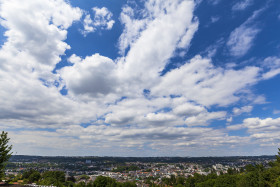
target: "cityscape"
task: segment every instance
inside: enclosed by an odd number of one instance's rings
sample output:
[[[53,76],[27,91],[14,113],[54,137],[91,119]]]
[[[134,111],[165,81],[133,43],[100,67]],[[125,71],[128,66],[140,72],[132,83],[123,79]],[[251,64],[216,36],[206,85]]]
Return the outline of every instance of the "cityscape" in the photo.
[[[18,155],[16,156],[12,156],[6,168],[5,172],[12,184],[25,184],[36,185],[38,181],[30,181],[28,180],[32,172],[37,172],[42,173],[50,171],[59,171],[65,174],[65,180],[72,180],[78,185],[85,185],[95,181],[97,177],[101,176],[111,178],[121,183],[130,182],[135,185],[140,186],[149,186],[153,185],[160,186],[169,185],[165,182],[172,179],[172,177],[179,178],[177,177],[186,178],[193,177],[198,174],[204,176],[214,174],[218,176],[234,172],[244,172],[249,165],[253,166],[260,165],[266,168],[270,167],[271,163],[275,162],[276,156],[237,157],[56,157],[28,156]],[[24,176],[29,172],[31,172],[27,178],[22,179],[17,176]]]

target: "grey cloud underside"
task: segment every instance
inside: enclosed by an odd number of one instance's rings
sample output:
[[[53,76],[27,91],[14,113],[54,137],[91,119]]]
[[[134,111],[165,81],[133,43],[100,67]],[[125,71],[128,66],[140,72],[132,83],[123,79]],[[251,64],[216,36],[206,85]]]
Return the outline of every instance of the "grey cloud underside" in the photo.
[[[173,133],[159,132],[152,132],[148,134],[143,134],[137,133],[130,135],[123,135],[122,138],[140,139],[153,140],[174,140],[183,139],[185,141],[189,141],[194,139],[195,137],[199,135],[199,133],[197,134],[184,135],[180,134]]]
[[[86,77],[82,77],[85,78],[81,80],[82,84],[77,84],[71,85],[70,89],[73,90],[74,94],[78,94],[76,95],[83,94],[88,94],[94,97],[98,96],[99,94],[104,95],[106,95],[114,91],[114,86],[117,85],[115,79],[104,79],[104,73],[102,72],[95,72],[94,77],[95,75],[94,79],[89,79]]]

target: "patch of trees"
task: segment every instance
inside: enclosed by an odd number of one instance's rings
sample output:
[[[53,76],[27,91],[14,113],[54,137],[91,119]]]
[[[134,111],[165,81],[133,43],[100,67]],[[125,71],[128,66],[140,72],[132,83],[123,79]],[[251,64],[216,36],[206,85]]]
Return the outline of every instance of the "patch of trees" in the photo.
[[[117,182],[116,180],[109,177],[99,176],[94,180],[94,182],[87,184],[87,187],[137,187],[135,183],[133,182],[126,182],[120,183],[122,182]]]
[[[35,183],[41,185],[45,185],[49,186],[51,185],[59,187],[69,186],[70,187],[136,187],[136,184],[133,182],[117,182],[116,180],[109,177],[99,176],[93,181],[89,181],[87,180],[91,178],[90,177],[86,175],[82,175],[77,179],[81,181],[77,183],[75,177],[71,176],[67,178],[65,178],[65,176],[64,172],[60,171],[47,171],[41,174],[37,171],[32,169],[23,173],[20,179],[21,179],[26,183]]]
[[[114,172],[125,172],[132,171],[136,171],[140,169],[138,166],[134,165],[130,165],[128,166],[117,166],[117,168],[112,170]]]

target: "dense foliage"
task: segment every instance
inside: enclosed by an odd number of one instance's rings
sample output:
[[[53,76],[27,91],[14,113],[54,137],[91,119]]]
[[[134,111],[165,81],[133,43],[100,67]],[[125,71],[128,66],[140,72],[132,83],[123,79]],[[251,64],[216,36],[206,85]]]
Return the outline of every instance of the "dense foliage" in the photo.
[[[135,165],[132,165],[128,166],[119,166],[115,169],[113,169],[113,172],[122,172],[135,171],[141,169],[137,166]]]
[[[41,174],[38,171],[34,170],[31,170],[24,172],[21,177],[21,178],[24,182],[25,183],[36,183],[42,185],[46,185],[48,186],[53,185],[59,187],[67,186],[76,187],[136,187],[136,184],[133,182],[117,182],[116,180],[109,177],[99,176],[93,181],[86,182],[90,177],[86,175],[83,175],[79,177],[80,182],[76,182],[76,179],[72,176],[70,176],[66,178],[64,172],[60,171],[47,171]],[[17,181],[20,178],[16,178]]]
[[[4,171],[6,163],[9,159],[10,158],[12,153],[10,152],[12,148],[12,146],[10,145],[8,145],[10,138],[8,138],[7,134],[9,133],[2,131],[1,135],[0,136],[0,178],[1,180],[4,176]]]

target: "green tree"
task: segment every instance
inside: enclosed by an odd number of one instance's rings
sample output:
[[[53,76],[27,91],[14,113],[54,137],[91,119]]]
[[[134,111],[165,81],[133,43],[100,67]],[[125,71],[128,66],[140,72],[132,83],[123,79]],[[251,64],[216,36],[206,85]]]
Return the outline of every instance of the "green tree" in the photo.
[[[34,182],[38,182],[40,180],[41,176],[41,174],[37,171],[33,172],[28,178],[29,182],[33,183]]]
[[[214,187],[215,185],[215,183],[216,179],[208,179],[208,180],[204,182],[199,183],[198,182],[196,186],[199,187]]]
[[[278,148],[278,155],[276,155],[277,163],[280,163],[280,148]]]
[[[81,175],[80,178],[80,180],[85,179],[83,180],[87,180],[91,178],[87,175]]]
[[[133,182],[128,181],[123,183],[120,185],[123,187],[137,187],[137,185]]]
[[[79,182],[76,186],[77,187],[86,187],[86,183],[82,181],[83,182]]]
[[[280,187],[280,177],[278,177],[275,182],[274,185],[276,187]]]
[[[181,176],[180,176],[176,178],[176,183],[179,184],[184,185],[185,183],[186,178]]]
[[[225,174],[220,176],[215,180],[215,182],[214,187],[236,187],[236,183],[237,179],[236,175],[233,175]]]
[[[71,187],[75,187],[76,186],[74,182],[70,181],[66,181],[64,186]]]
[[[267,186],[266,183],[264,176],[263,177],[265,170],[264,172],[264,167],[261,165],[256,165],[254,170],[246,173],[240,176],[240,177],[236,184],[237,187],[250,186],[255,187],[262,187]],[[252,167],[251,169],[253,169]],[[270,180],[269,178],[268,180]]]
[[[52,185],[59,186],[57,187],[63,186],[63,185],[65,181],[65,176],[64,172],[60,171],[47,171],[43,173],[42,178],[42,179],[39,184],[44,185]]]
[[[12,145],[8,145],[10,138],[8,138],[7,134],[9,133],[2,131],[1,135],[0,136],[0,178],[1,180],[4,176],[4,170],[7,162],[11,156],[12,154],[12,152],[10,152],[12,148]]]
[[[67,178],[67,181],[70,181],[74,183],[76,182],[76,180],[74,176],[71,176]]]
[[[27,179],[31,176],[30,175],[34,173],[36,171],[33,169],[31,169],[26,171],[22,174],[21,178],[23,179]]]
[[[94,187],[116,187],[117,185],[116,180],[109,177],[99,176],[94,180],[93,186],[94,184]]]
[[[235,174],[235,172],[232,168],[228,168],[227,172],[230,176],[231,175]]]

